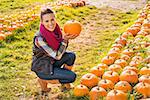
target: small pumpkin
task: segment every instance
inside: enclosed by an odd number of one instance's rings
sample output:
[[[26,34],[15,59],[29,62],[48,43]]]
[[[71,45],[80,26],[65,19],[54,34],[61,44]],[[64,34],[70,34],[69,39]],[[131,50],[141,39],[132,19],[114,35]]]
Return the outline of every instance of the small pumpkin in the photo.
[[[120,36],[124,38],[133,37],[133,35],[129,32],[125,32]]]
[[[126,38],[120,37],[116,39],[115,42],[116,43],[120,44],[124,46],[125,46],[127,42]]]
[[[123,71],[127,70],[131,70],[137,73],[140,71],[136,68],[138,67],[130,66],[126,66],[123,70]]]
[[[119,90],[112,90],[107,94],[106,99],[107,100],[128,100],[127,94]]]
[[[109,89],[113,89],[114,88],[114,84],[111,80],[105,79],[103,79],[99,81],[98,86],[99,86],[107,90]]]
[[[4,40],[6,37],[4,34],[0,34],[0,40]]]
[[[140,30],[140,28],[138,27],[131,27],[127,29],[127,33],[128,32],[132,33],[133,37],[134,35],[135,37]]]
[[[90,73],[94,74],[99,77],[101,77],[103,75],[104,71],[104,69],[100,67],[96,66],[90,69]]]
[[[138,75],[136,74],[137,73],[131,70],[126,70],[122,72],[120,76],[120,80],[122,81],[126,81],[130,83],[137,83],[138,81]]]
[[[144,98],[150,97],[150,84],[142,82],[139,83],[135,85],[137,86],[134,87],[135,91],[139,92],[140,93],[144,96]]]
[[[143,82],[148,83],[150,84],[150,75],[143,75],[139,78],[139,82]]]
[[[118,43],[116,43],[112,45],[113,48],[117,48],[122,49],[123,47],[124,46]]]
[[[113,83],[117,83],[119,80],[119,76],[117,72],[110,71],[106,71],[103,75],[102,78],[105,79],[111,80]]]
[[[134,60],[130,62],[129,65],[129,66],[133,66],[136,67],[141,63],[138,61],[134,61]]]
[[[116,64],[111,64],[113,65],[110,65],[108,69],[110,70],[118,73],[122,71],[122,67],[121,66]]]
[[[105,97],[107,94],[106,90],[104,88],[97,86],[95,87],[93,87],[90,92],[89,94],[90,98],[90,100],[99,100],[100,97]]]
[[[128,55],[122,54],[120,58],[121,59],[126,60],[124,61],[128,61],[130,58]]]
[[[114,89],[116,90],[120,90],[126,93],[129,91],[133,90],[132,89],[131,85],[126,81],[118,81],[120,82],[116,83]]]
[[[67,21],[64,25],[64,32],[67,34],[74,34],[78,36],[80,33],[82,29],[82,26],[80,22],[73,20],[69,20],[71,21]]]
[[[118,58],[119,54],[118,52],[114,51],[109,51],[108,54],[108,56],[114,57],[116,60]]]
[[[104,69],[108,69],[108,65],[104,64],[105,63],[101,63],[96,66]]]
[[[89,94],[89,90],[85,85],[79,84],[81,85],[77,85],[74,89],[73,92],[75,96],[80,97],[85,96]]]
[[[146,75],[146,74],[150,75],[150,67],[148,66],[141,68],[140,72],[138,72],[142,75]],[[147,63],[147,65],[148,65],[148,64]]]
[[[114,63],[115,59],[115,58],[110,56],[106,56],[102,59],[102,63],[107,64],[105,65],[110,65]]]
[[[117,64],[121,66],[122,68],[126,66],[127,64],[127,62],[126,61],[122,59],[117,59],[119,60],[116,60],[114,64]]]
[[[132,49],[126,49],[124,50],[123,50],[122,54],[128,55],[130,58],[132,56],[134,52],[133,51]]]
[[[84,75],[81,77],[80,83],[90,88],[91,88],[97,85],[99,81],[99,78],[95,75],[91,73],[88,73]]]

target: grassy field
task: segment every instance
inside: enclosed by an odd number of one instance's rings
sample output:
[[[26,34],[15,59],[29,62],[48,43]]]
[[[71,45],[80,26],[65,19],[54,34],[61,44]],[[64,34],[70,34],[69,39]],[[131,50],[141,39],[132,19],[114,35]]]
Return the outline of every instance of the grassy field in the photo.
[[[90,68],[98,64],[101,60],[106,54],[113,44],[115,39],[131,25],[133,24],[137,17],[138,11],[133,11],[124,13],[120,11],[109,8],[103,8],[99,9],[91,6],[85,6],[87,7],[71,8],[67,9],[63,7],[58,9],[54,9],[57,15],[57,19],[61,27],[63,27],[63,24],[68,20],[74,19],[80,21],[83,26],[83,30],[80,36],[74,40],[70,42],[68,50],[74,51],[77,55],[77,59],[75,65],[75,71],[78,75],[77,79],[74,84],[76,85],[80,82],[80,78],[83,74],[87,73]],[[28,99],[38,94],[39,88],[37,87],[36,76],[33,72],[30,71],[31,66],[32,52],[32,41],[34,34],[38,29],[39,25],[39,19],[30,22],[28,26],[17,30],[13,32],[15,34],[0,42],[0,100],[15,100],[24,98]],[[0,6],[1,10],[0,11],[4,14],[9,14],[5,11],[14,11],[18,9],[23,9],[31,5],[36,2],[42,2],[42,0],[30,0],[32,1],[26,0],[22,1],[18,0],[1,0]],[[72,90],[68,93],[71,94],[68,98],[64,98],[62,99],[74,100],[78,100],[72,94]],[[82,100],[82,98],[77,98],[80,99]],[[49,0],[45,1],[46,2]]]

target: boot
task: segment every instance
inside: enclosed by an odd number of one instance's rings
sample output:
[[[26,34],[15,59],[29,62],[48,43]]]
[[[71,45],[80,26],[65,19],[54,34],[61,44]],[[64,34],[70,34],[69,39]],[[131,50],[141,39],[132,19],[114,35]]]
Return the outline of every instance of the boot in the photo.
[[[51,88],[49,88],[47,87],[48,83],[47,81],[42,79],[38,78],[38,81],[41,87],[43,93],[44,92],[50,92]]]
[[[56,84],[60,84],[59,80],[47,80],[46,79],[47,83]]]
[[[62,92],[64,92],[74,88],[74,85],[71,83],[65,83],[67,84],[62,84],[61,89]]]

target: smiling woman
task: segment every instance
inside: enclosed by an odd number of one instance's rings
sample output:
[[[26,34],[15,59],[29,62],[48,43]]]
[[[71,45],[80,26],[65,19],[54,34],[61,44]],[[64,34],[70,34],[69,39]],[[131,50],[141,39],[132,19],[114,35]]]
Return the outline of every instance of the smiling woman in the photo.
[[[62,37],[62,33],[60,28],[57,22],[56,21],[55,16],[53,12],[50,8],[46,7],[41,10],[41,16],[40,14],[41,19],[40,28],[39,32],[36,33],[33,42],[34,46],[33,47],[33,55],[32,66],[31,70],[34,71],[39,78],[38,80],[40,84],[41,88],[43,92],[48,92],[52,89],[48,89],[47,85],[49,84],[47,83],[53,83],[62,84],[62,90],[71,88],[71,84],[68,84],[74,82],[76,78],[76,74],[72,71],[71,70],[72,68],[76,57],[74,53],[72,52],[66,52],[66,50],[68,46],[69,39],[71,39],[75,37],[77,35],[64,35],[64,37]]]

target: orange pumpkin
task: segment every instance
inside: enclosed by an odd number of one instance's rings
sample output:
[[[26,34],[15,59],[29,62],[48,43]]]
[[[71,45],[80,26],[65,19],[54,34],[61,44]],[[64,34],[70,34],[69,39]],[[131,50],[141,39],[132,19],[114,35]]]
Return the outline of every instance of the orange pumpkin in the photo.
[[[131,85],[126,81],[120,81],[116,84],[115,85],[114,89],[116,90],[120,90],[126,93],[129,91],[133,90],[132,89]]]
[[[118,48],[120,49],[124,46],[118,43],[116,43],[111,46],[114,48]]]
[[[99,81],[98,86],[99,86],[107,90],[108,89],[113,89],[114,87],[114,83],[110,80],[107,79],[103,79]]]
[[[109,66],[103,63],[101,63],[96,66],[104,69],[107,69],[108,67]]]
[[[136,74],[137,73],[131,70],[126,70],[122,72],[120,76],[120,80],[122,81],[126,81],[130,83],[137,83],[138,81],[138,75]]]
[[[128,100],[127,94],[119,90],[112,90],[107,94],[106,99],[107,100]]]
[[[131,70],[137,73],[138,73],[139,70],[135,67],[133,66],[126,66],[123,70],[123,71],[127,70]]]
[[[150,20],[149,19],[145,19],[142,25],[144,27],[150,28]]]
[[[121,52],[120,48],[114,47],[112,49],[111,48],[109,52],[116,51],[114,52],[120,53]]]
[[[73,91],[74,95],[78,97],[85,96],[89,94],[89,92],[88,88],[84,85],[80,84],[81,85],[76,86]]]
[[[6,39],[4,38],[7,37],[3,34],[0,34],[0,40]]]
[[[105,65],[110,65],[114,63],[115,58],[110,56],[106,56],[102,59],[102,63],[107,64]]]
[[[134,35],[135,37],[140,30],[140,28],[136,27],[131,27],[127,29],[127,33],[128,32],[132,33],[133,37]]]
[[[142,75],[146,75],[146,74],[150,75],[150,67],[148,66],[141,68],[140,72],[138,72]]]
[[[90,88],[91,88],[97,85],[99,81],[99,78],[95,75],[91,73],[88,73],[84,75],[81,77],[80,83]]]
[[[125,46],[127,42],[126,38],[120,37],[116,39],[115,42],[124,46]]]
[[[108,54],[108,56],[114,57],[116,60],[119,55],[119,53],[115,51],[109,51]]]
[[[120,58],[121,59],[126,60],[124,61],[128,61],[130,58],[128,55],[122,54]]]
[[[96,66],[92,68],[91,67],[90,73],[94,74],[99,77],[101,77],[103,75],[104,71],[104,69],[100,67]]]
[[[131,57],[133,54],[133,50],[131,49],[126,49],[124,50],[123,50],[122,54],[123,54],[127,55]]]
[[[132,61],[128,64],[131,66],[137,67],[140,63],[141,62],[136,61]]]
[[[132,59],[132,60],[137,61],[142,61],[144,59],[140,56],[134,56]]]
[[[69,21],[67,21],[64,25],[64,32],[67,34],[76,34],[78,36],[80,33],[82,29],[82,27],[80,23],[80,22],[73,20]]]
[[[122,67],[121,66],[116,64],[111,64],[113,65],[110,65],[108,69],[110,70],[118,73],[122,71]]]
[[[106,90],[104,88],[97,86],[95,87],[93,87],[90,92],[89,94],[90,98],[90,100],[99,100],[100,97],[105,97],[107,94]]]
[[[150,84],[150,75],[143,75],[139,78],[139,82],[143,82],[148,83]]]
[[[121,66],[122,68],[126,66],[127,64],[127,62],[126,61],[122,59],[119,59],[115,61],[115,64],[117,64]]]
[[[141,82],[137,84],[136,85],[134,88],[135,90],[136,91],[140,93],[144,96],[144,98],[150,97],[150,84]]]
[[[105,79],[111,80],[113,83],[117,83],[119,80],[119,76],[117,72],[110,71],[106,71],[103,75],[102,78]]]
[[[120,36],[124,38],[132,37],[133,35],[129,32],[125,32]]]

